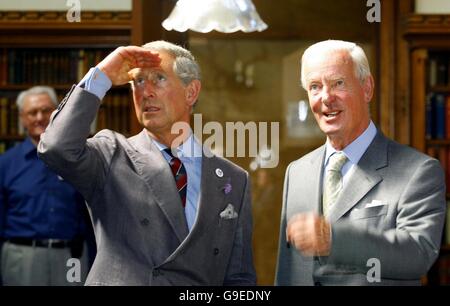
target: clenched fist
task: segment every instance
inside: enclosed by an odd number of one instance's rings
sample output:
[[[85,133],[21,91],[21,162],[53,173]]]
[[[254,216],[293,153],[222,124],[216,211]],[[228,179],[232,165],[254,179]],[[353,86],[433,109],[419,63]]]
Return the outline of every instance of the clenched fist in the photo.
[[[331,246],[331,230],[330,225],[323,216],[319,216],[312,213],[302,213],[294,216],[289,220],[286,231],[287,242],[291,244],[306,256],[325,256],[329,255]]]

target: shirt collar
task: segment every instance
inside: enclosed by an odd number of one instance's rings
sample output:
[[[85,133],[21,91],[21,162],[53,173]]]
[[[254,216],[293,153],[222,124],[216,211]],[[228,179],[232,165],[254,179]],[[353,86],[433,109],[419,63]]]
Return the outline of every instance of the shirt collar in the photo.
[[[192,158],[197,157],[202,157],[202,148],[198,141],[192,132],[193,131],[190,131],[190,135],[180,146],[176,148],[178,157]],[[149,136],[158,149],[159,151],[163,151],[168,147]]]
[[[34,155],[30,155],[34,153],[35,156],[37,156],[37,149],[35,145],[32,142],[30,138],[31,137],[26,137],[24,141],[22,143],[21,148],[23,156],[27,157],[32,156]]]
[[[371,120],[367,129],[351,143],[342,150],[352,164],[357,164],[369,146],[372,141],[376,136],[377,130],[373,122]],[[326,146],[325,165],[327,165],[330,156],[336,152],[338,152],[332,146],[327,139]]]

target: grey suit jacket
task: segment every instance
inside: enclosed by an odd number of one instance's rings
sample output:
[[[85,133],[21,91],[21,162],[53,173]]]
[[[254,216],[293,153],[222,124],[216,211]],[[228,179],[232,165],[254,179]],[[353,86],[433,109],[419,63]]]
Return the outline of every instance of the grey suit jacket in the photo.
[[[287,223],[292,216],[301,212],[320,212],[321,203],[323,162],[325,153],[325,145],[319,148],[300,159],[291,163],[286,172],[280,233],[280,242],[276,278],[276,285],[420,285],[420,277],[426,273],[436,258],[439,251],[446,207],[445,194],[445,177],[439,162],[409,147],[401,145],[378,133],[360,160],[342,192],[341,196],[331,209],[329,218],[332,228],[332,243],[330,257],[305,257],[293,247],[287,248],[285,231]],[[377,267],[368,259],[373,258],[379,260],[381,282],[369,282],[367,276],[376,276],[371,269]]]
[[[201,191],[196,222],[189,233],[183,209],[169,165],[156,147],[143,132],[128,139],[122,135],[109,130],[104,130],[87,140],[90,125],[101,103],[97,97],[81,88],[74,86],[52,116],[51,121],[38,146],[39,155],[49,166],[77,188],[86,199],[94,226],[98,252],[85,284],[90,285],[255,285],[256,279],[252,258],[252,229],[250,187],[248,173],[230,162],[218,157],[202,157]],[[234,218],[224,218],[219,215],[231,204],[237,214]],[[232,186],[231,192],[226,193],[223,188],[229,182]],[[223,170],[223,178],[215,174],[216,168]]]

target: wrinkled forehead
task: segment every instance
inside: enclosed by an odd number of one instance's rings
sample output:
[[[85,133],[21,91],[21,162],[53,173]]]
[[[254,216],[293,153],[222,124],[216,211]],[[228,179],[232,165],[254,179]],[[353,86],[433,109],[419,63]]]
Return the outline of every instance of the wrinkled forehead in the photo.
[[[326,52],[327,51],[311,54],[303,60],[303,64],[302,71],[305,77],[305,80],[308,81],[312,79],[322,78],[331,79],[342,77],[349,73],[354,73],[354,65],[353,61],[351,57],[347,52],[341,51],[336,51]]]
[[[135,68],[129,71],[129,74],[132,78],[141,75],[145,75],[152,74],[158,72],[169,73],[173,72],[174,58],[174,57],[170,55],[170,54],[164,51],[150,50],[154,52],[158,53],[161,59],[160,65],[156,67],[148,68]]]

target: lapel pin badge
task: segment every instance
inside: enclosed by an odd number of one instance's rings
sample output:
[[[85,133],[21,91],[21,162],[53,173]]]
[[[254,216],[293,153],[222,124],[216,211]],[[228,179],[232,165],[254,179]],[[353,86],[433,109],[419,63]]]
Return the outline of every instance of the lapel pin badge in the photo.
[[[216,175],[221,178],[222,176],[223,178],[223,174],[224,175],[222,170],[219,168],[218,167],[215,171]]]
[[[222,190],[223,190],[224,194],[229,194],[232,190],[232,186],[230,182],[228,181],[224,186]]]

